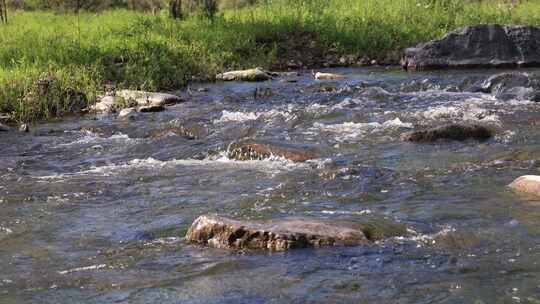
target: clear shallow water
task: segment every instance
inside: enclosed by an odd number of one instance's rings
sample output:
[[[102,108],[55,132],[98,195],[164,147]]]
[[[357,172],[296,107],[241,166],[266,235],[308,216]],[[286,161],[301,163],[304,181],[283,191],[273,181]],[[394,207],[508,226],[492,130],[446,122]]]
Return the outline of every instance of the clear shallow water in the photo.
[[[349,79],[339,82],[314,82],[306,76],[296,83],[236,83],[205,85],[209,92],[194,92],[189,101],[157,114],[146,114],[133,121],[122,121],[109,117],[90,117],[36,126],[30,135],[1,134],[0,158],[0,303],[538,303],[540,296],[540,202],[514,195],[505,186],[518,176],[538,173],[540,105],[522,100],[501,101],[487,94],[465,92],[468,84],[502,71],[456,72],[407,74],[398,70],[370,69],[343,69]],[[194,218],[207,213],[217,213],[241,219],[311,216],[319,218],[359,220],[368,217],[384,218],[407,225],[410,236],[390,239],[372,246],[299,250],[282,253],[255,252],[237,253],[186,245],[182,238]],[[318,159],[300,164],[280,159],[240,162],[227,159],[223,153],[231,142],[246,137],[315,147]],[[418,126],[429,126],[470,120],[497,130],[496,137],[486,142],[415,144],[400,141],[400,135]],[[200,138],[191,140],[162,131],[178,124],[192,127]],[[255,98],[255,88],[272,93]]]

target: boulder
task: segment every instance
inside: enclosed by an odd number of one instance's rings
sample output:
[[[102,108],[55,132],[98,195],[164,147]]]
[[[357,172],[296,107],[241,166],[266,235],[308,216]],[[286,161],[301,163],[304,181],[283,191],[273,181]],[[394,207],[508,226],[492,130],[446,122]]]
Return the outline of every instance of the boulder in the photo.
[[[435,142],[439,140],[449,140],[462,141],[472,139],[482,141],[491,138],[493,135],[491,130],[483,126],[475,125],[450,124],[444,126],[432,128],[424,130],[419,130],[410,132],[403,135],[402,139],[406,141],[417,142]]]
[[[345,79],[345,76],[340,74],[328,73],[318,72],[314,74],[314,78],[317,80],[340,80]]]
[[[116,92],[116,96],[124,99],[127,104],[135,104],[142,107],[145,106],[164,106],[179,103],[184,101],[183,99],[175,95],[164,93],[151,92],[130,90],[121,90]]]
[[[317,157],[315,153],[310,148],[306,148],[290,145],[267,142],[266,143],[260,142],[245,142],[241,143],[233,143],[228,147],[227,156],[231,159],[242,161],[251,160],[261,160],[273,157],[281,157],[296,162],[304,162]]]
[[[537,102],[540,101],[540,91],[538,90],[540,86],[537,79],[530,74],[527,73],[512,72],[508,73],[503,73],[494,75],[485,80],[480,86],[480,91],[494,95],[497,99],[506,100],[514,99],[523,100],[529,100]]]
[[[186,242],[224,249],[263,249],[281,251],[296,248],[346,245],[350,246],[367,244],[371,243],[362,230],[353,223],[338,223],[306,218],[291,218],[269,221],[239,221],[213,215],[203,215],[196,219],[191,226],[186,235]]]
[[[31,130],[30,129],[28,124],[24,124],[24,123],[20,125],[19,128],[19,132],[27,133]]]
[[[532,175],[526,175],[518,178],[508,185],[511,189],[517,192],[536,196],[540,196],[540,176]]]
[[[118,117],[120,119],[133,119],[137,116],[137,112],[136,108],[130,107],[132,108],[127,108],[123,109],[119,112]]]
[[[514,87],[528,87],[532,84],[532,80],[529,75],[530,74],[525,73],[513,72],[508,73],[502,73],[494,75],[490,77],[483,82],[481,86],[483,92],[488,93],[498,93]]]
[[[91,112],[107,114],[114,113],[116,110],[117,101],[115,97],[113,96],[105,96],[98,102],[90,107]]]
[[[252,69],[233,71],[223,73],[216,75],[216,80],[227,81],[266,81],[272,79],[272,73],[268,72],[261,68],[256,68]]]
[[[441,39],[420,44],[415,47],[406,49],[401,60],[402,67],[407,70],[424,70],[454,68],[503,68],[526,67],[540,67],[540,28],[531,26],[476,25],[462,28],[447,34]]]

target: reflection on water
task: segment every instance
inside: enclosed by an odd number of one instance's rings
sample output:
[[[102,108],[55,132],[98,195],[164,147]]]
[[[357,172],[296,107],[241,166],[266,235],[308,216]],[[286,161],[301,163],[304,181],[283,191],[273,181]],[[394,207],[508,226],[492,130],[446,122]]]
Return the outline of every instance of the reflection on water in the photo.
[[[40,125],[29,135],[1,134],[0,166],[0,303],[540,303],[540,200],[517,196],[504,186],[520,175],[537,173],[540,156],[539,105],[526,100],[510,99],[500,100],[488,94],[471,92],[466,85],[487,78],[496,71],[407,74],[397,70],[343,70],[348,79],[328,85],[305,77],[296,83],[271,82],[206,85],[210,91],[194,93],[188,102],[128,122],[109,117],[87,118]],[[194,218],[205,213],[218,213],[237,218],[266,219],[293,216],[312,216],[329,219],[391,219],[407,226],[408,235],[379,241],[373,246],[300,250],[281,253],[257,252],[235,253],[186,245],[182,238]],[[417,144],[400,141],[401,134],[415,128],[453,122],[472,122],[490,127],[498,133],[488,142]],[[237,161],[226,158],[229,143],[245,138],[317,147],[317,158],[300,164],[279,157],[263,160]],[[255,88],[272,91],[268,96],[254,96]]]

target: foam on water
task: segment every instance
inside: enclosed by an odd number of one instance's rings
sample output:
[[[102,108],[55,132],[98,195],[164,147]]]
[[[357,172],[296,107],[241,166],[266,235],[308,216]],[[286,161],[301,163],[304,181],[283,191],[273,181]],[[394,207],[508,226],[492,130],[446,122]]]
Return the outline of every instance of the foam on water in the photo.
[[[377,122],[361,123],[347,122],[339,124],[327,125],[319,123],[315,123],[311,129],[311,130],[315,129],[321,131],[335,133],[335,140],[342,142],[343,141],[351,140],[360,138],[372,133],[403,128],[409,129],[414,127],[412,123],[403,122],[399,117],[391,120],[388,120],[382,123]]]
[[[256,112],[234,112],[223,110],[220,118],[213,121],[215,124],[229,122],[243,122],[247,121],[256,120],[260,118],[269,119],[279,116],[283,116],[286,119],[290,119],[294,117],[294,114],[290,113],[293,107],[289,107],[287,111],[282,111],[273,109],[268,111]]]
[[[72,142],[60,144],[55,147],[68,147],[76,145],[97,144],[103,143],[126,142],[131,142],[137,140],[131,138],[127,135],[122,133],[115,134],[109,137],[102,137],[97,134],[87,130],[82,132],[83,136],[80,138]]]
[[[429,234],[423,234],[416,231],[411,228],[407,228],[408,236],[402,236],[394,237],[393,240],[400,242],[407,241],[411,241],[417,243],[417,247],[422,247],[428,245],[432,245],[436,243],[436,238],[439,237],[444,236],[457,230],[451,226],[444,226],[441,230],[435,233]]]
[[[158,160],[151,157],[144,159],[134,159],[125,163],[101,166],[73,173],[56,174],[44,176],[36,176],[35,178],[42,180],[55,180],[73,177],[93,175],[106,176],[114,175],[128,170],[141,169],[151,169],[156,170],[180,166],[194,166],[211,167],[227,169],[235,168],[240,169],[244,169],[260,171],[265,173],[274,174],[284,171],[294,170],[300,168],[307,168],[307,164],[301,164],[293,162],[284,158],[274,156],[263,160],[252,160],[242,161],[232,160],[227,157],[225,151],[219,154],[202,160],[190,159],[176,159],[165,161]]]

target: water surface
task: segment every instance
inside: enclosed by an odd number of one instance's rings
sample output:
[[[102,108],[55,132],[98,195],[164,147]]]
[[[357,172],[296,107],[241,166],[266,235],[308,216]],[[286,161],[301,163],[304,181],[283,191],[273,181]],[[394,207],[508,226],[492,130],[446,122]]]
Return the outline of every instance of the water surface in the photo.
[[[29,135],[0,133],[0,303],[540,303],[540,200],[520,197],[504,187],[519,175],[537,174],[540,155],[539,105],[526,100],[500,100],[489,94],[467,92],[471,84],[501,71],[468,71],[408,74],[396,69],[338,69],[349,77],[340,82],[318,82],[305,75],[298,82],[234,83],[193,86],[188,101],[168,108],[166,112],[144,114],[134,121],[92,116],[35,126]],[[371,246],[295,250],[288,252],[232,252],[186,245],[182,238],[194,218],[206,213],[216,213],[240,219],[266,219],[301,216],[341,220],[360,220],[366,217],[382,218],[407,225],[410,235],[388,239]],[[303,164],[280,159],[240,162],[226,158],[227,145],[243,138],[311,146],[317,150],[318,158]],[[400,141],[400,135],[417,127],[434,126],[452,122],[474,122],[494,129],[497,135],[487,142],[440,142],[433,144],[417,144]],[[197,140],[162,131],[181,124],[196,130]]]

